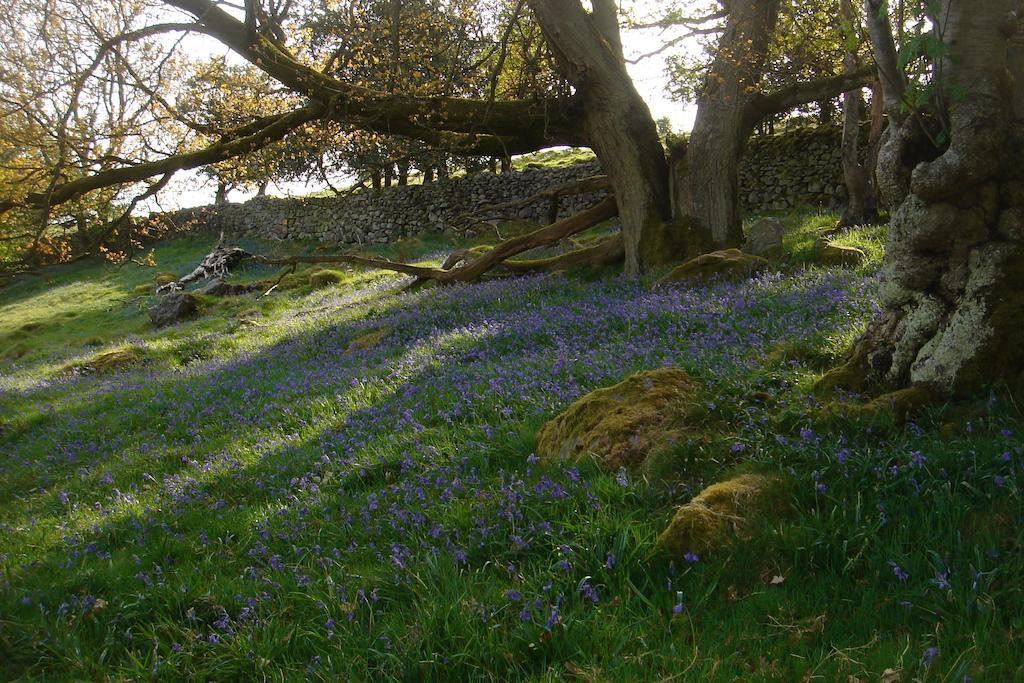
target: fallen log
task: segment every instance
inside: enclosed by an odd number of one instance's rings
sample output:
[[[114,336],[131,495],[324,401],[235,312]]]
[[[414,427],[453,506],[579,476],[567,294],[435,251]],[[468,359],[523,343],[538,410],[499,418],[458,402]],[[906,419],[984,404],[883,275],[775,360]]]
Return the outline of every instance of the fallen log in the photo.
[[[214,249],[202,259],[200,263],[193,271],[177,280],[158,287],[157,294],[172,291],[178,291],[191,282],[217,277],[223,278],[231,268],[252,255],[239,247],[223,247],[224,235],[222,231]]]
[[[412,288],[431,281],[442,284],[454,282],[469,282],[502,265],[514,273],[557,269],[585,263],[602,263],[621,258],[622,248],[621,237],[612,238],[593,246],[545,259],[508,261],[513,257],[538,247],[549,246],[616,216],[618,211],[615,199],[609,196],[593,207],[529,233],[502,242],[489,251],[478,255],[469,250],[458,250],[452,253],[439,268],[409,264],[380,258],[366,257],[349,254],[327,255],[304,255],[273,257],[250,253],[238,247],[223,246],[223,234],[212,252],[206,255],[195,269],[187,275],[157,289],[158,293],[177,291],[190,282],[213,277],[223,278],[234,265],[247,260],[269,265],[294,267],[299,264],[338,263],[393,271],[417,277]]]

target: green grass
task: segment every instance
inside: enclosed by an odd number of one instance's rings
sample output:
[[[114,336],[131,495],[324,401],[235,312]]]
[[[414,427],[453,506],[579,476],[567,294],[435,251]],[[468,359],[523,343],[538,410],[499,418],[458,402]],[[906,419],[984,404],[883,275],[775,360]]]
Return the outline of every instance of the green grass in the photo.
[[[998,392],[964,405],[935,407],[910,426],[830,418],[823,422],[806,388],[859,332],[870,313],[871,278],[883,253],[883,228],[853,231],[836,239],[866,250],[869,260],[854,273],[823,272],[809,265],[812,240],[837,217],[806,212],[787,214],[785,277],[741,288],[652,295],[644,285],[556,276],[397,295],[394,276],[339,268],[339,283],[314,289],[306,269],[273,294],[206,300],[199,318],[162,331],[149,328],[145,310],[151,298],[134,290],[160,272],[186,273],[211,246],[208,236],[158,243],[154,269],[82,262],[0,290],[0,349],[22,343],[25,352],[0,364],[0,679],[405,680],[880,680],[889,669],[906,681],[1021,680],[1023,554],[1020,415]],[[682,443],[653,482],[631,473],[627,486],[587,461],[577,469],[531,462],[536,428],[587,387],[605,385],[663,359],[678,360],[701,384],[710,417],[722,432],[699,454]],[[656,557],[653,542],[676,508],[708,484],[752,468],[778,472],[794,486],[785,514],[756,522],[749,538],[692,563]],[[143,365],[79,378],[67,367],[124,346],[139,350]],[[372,250],[391,258],[431,261],[450,246],[432,235]],[[276,277],[277,271],[252,267],[237,274],[241,282]],[[812,334],[787,339],[783,319]],[[585,324],[601,315],[608,323],[596,335]],[[793,347],[769,361],[764,356],[778,343]],[[367,349],[351,343],[379,331]],[[471,244],[493,243],[498,236],[486,233]],[[502,226],[503,238],[528,227]],[[596,588],[596,604],[581,588]]]
[[[592,151],[586,148],[566,148],[545,150],[515,157],[512,162],[514,170],[522,170],[528,167],[553,168],[558,168],[596,160],[596,157]]]

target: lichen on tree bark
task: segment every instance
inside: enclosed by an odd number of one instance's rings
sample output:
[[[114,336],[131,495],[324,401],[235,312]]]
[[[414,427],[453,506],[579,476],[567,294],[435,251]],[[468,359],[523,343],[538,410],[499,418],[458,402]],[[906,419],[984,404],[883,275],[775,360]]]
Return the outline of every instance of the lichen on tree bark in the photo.
[[[880,188],[894,210],[882,274],[881,310],[855,348],[849,366],[837,372],[849,380],[858,374],[891,386],[924,384],[949,393],[969,392],[990,383],[1004,382],[1020,387],[1024,381],[1024,299],[1024,175],[1019,163],[1024,153],[1024,133],[1013,106],[1024,83],[1013,81],[1007,69],[1009,2],[967,3],[944,0],[939,14],[950,57],[934,60],[935,73],[943,90],[930,117],[909,116],[894,124],[880,156],[878,174]],[[947,121],[948,145],[941,149],[929,145],[939,121]],[[886,52],[885,46],[876,45],[876,53]]]

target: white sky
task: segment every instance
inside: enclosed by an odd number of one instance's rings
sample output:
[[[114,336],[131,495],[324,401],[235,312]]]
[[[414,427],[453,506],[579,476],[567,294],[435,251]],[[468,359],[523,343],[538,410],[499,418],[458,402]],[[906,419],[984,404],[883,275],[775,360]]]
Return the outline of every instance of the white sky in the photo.
[[[655,119],[668,117],[676,131],[691,130],[696,109],[692,104],[670,101],[665,86],[665,53],[644,59],[636,64],[626,64],[639,93],[646,101]],[[205,205],[213,202],[216,187],[213,182],[193,171],[179,174],[158,197],[158,203],[148,202],[144,210],[169,210],[182,207]],[[622,34],[625,57],[630,60],[659,47],[657,31],[624,30]],[[217,41],[205,36],[191,35],[183,47],[194,58],[207,53],[210,57],[227,54],[230,61],[241,61]],[[322,184],[290,183],[271,183],[267,194],[278,196],[304,195],[326,189]],[[230,201],[243,201],[254,196],[254,192],[232,191],[229,196]],[[682,46],[698,50],[697,44]]]

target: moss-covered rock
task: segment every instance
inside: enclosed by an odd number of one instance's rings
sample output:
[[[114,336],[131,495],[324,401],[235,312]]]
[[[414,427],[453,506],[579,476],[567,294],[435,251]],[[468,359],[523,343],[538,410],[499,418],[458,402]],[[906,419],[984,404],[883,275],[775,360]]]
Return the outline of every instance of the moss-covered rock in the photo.
[[[748,473],[709,486],[690,502],[680,507],[667,528],[658,536],[657,545],[659,551],[669,557],[679,557],[688,552],[705,555],[744,537],[758,520],[783,517],[789,490],[780,477],[773,475]]]
[[[141,351],[135,347],[129,346],[107,351],[100,353],[84,361],[74,363],[64,368],[70,372],[85,374],[114,372],[140,364],[145,360]]]
[[[611,469],[642,464],[653,449],[678,436],[687,414],[693,411],[697,387],[686,373],[676,368],[663,368],[632,376],[616,385],[591,392],[570,405],[566,410],[542,426],[537,435],[537,453],[541,458],[574,461],[591,455]]]
[[[161,286],[175,282],[178,280],[178,276],[172,273],[165,272],[156,274],[153,278],[153,283],[157,286]]]
[[[346,278],[346,274],[338,270],[326,269],[320,269],[309,274],[308,279],[309,284],[315,287],[322,287],[343,282]]]
[[[858,248],[840,245],[826,239],[819,239],[814,245],[814,257],[815,263],[825,266],[855,267],[866,261],[866,255],[864,251]]]
[[[381,328],[366,333],[356,337],[349,343],[346,353],[352,353],[358,351],[364,351],[376,347],[390,331],[386,328]]]
[[[765,271],[768,266],[768,261],[761,257],[744,253],[737,249],[726,249],[705,254],[689,260],[676,267],[656,283],[657,288],[675,284],[703,284],[713,280],[730,281],[740,281]]]

